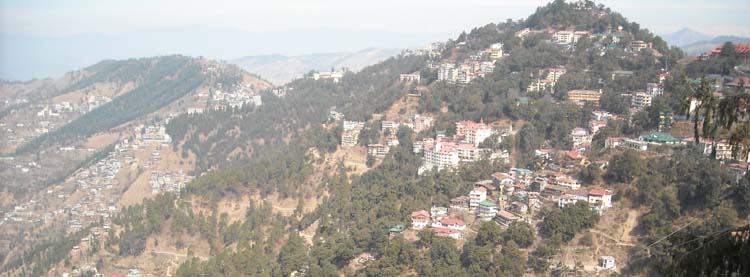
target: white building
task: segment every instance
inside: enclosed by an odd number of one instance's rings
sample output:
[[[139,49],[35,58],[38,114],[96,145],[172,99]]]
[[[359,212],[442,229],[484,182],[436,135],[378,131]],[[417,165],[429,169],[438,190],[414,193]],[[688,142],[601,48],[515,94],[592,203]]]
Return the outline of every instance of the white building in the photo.
[[[469,207],[470,211],[475,212],[478,207],[480,203],[485,201],[487,196],[487,193],[486,188],[482,187],[475,187],[469,194]]]
[[[574,128],[571,132],[571,136],[573,143],[574,147],[577,147],[587,143],[591,143],[592,139],[592,137],[588,131],[588,130],[581,128]]]
[[[504,53],[503,52],[503,44],[501,43],[493,43],[495,44],[490,45],[489,51],[490,55],[490,58],[496,60],[502,58]]]
[[[484,123],[481,119],[479,124],[472,121],[460,121],[456,123],[456,134],[459,136],[463,136],[465,142],[473,145],[477,146],[481,143],[486,139],[492,135],[492,128]]]
[[[419,72],[418,71],[410,74],[400,74],[399,80],[401,81],[399,82],[410,83],[415,83],[419,84],[421,79],[421,76]]]
[[[424,163],[422,171],[435,169],[439,171],[446,168],[454,168],[458,166],[460,159],[455,148],[456,147],[455,143],[445,142],[437,142],[431,147],[424,148]]]

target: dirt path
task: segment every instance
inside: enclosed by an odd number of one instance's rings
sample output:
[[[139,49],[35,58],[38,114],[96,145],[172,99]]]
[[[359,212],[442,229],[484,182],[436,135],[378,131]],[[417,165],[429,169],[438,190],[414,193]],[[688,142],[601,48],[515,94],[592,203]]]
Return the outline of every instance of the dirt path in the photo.
[[[590,232],[593,233],[600,235],[610,240],[615,242],[614,245],[621,246],[635,247],[637,245],[633,243],[622,242],[618,239],[611,236],[601,231],[593,229],[591,229]]]
[[[188,255],[174,252],[166,251],[160,251],[154,250],[150,252],[154,254],[170,255],[176,257],[184,258],[187,259],[188,257]],[[203,256],[195,255],[192,256],[195,257],[196,257],[203,261],[208,260],[208,258]]]
[[[621,236],[620,241],[630,242],[634,242],[635,241],[631,234],[633,232],[637,225],[637,221],[638,213],[636,210],[632,210],[628,212],[627,217],[623,225],[623,228]]]

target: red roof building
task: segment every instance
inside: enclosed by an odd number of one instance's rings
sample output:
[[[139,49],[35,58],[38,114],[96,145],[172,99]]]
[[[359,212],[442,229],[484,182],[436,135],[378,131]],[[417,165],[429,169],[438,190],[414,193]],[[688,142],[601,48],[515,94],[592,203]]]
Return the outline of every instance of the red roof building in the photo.
[[[750,56],[750,43],[734,43],[735,51],[736,53],[741,55]],[[709,56],[716,56],[721,54],[723,45],[724,44],[716,46],[713,50],[709,51]]]

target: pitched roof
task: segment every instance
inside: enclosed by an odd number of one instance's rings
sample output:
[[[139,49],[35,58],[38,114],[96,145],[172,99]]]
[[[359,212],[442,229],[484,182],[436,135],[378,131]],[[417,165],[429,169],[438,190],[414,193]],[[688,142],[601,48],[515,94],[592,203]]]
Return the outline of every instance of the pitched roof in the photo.
[[[474,188],[473,191],[485,192],[488,190],[483,186],[478,186]]]
[[[430,216],[429,212],[428,212],[424,210],[420,210],[411,213],[411,218],[420,217],[425,217],[429,218]]]
[[[599,196],[609,195],[613,195],[613,193],[612,191],[599,188],[593,188],[588,191],[589,196],[590,195]]]
[[[464,226],[465,224],[463,220],[458,219],[454,218],[447,217],[440,220],[440,223],[444,225],[453,225]]]
[[[519,218],[515,215],[507,211],[503,210],[499,210],[497,213],[497,216],[499,216],[503,218],[510,219],[517,219]]]

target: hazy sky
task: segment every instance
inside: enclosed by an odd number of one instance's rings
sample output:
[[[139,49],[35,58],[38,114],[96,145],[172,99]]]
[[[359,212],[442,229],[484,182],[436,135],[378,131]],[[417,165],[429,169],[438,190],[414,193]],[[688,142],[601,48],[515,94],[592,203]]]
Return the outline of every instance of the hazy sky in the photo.
[[[102,60],[172,54],[199,55],[217,59],[232,59],[247,55],[274,54],[294,55],[298,54],[358,50],[368,47],[395,48],[417,47],[427,42],[454,38],[462,31],[490,23],[527,17],[549,0],[259,0],[232,1],[228,0],[199,1],[192,0],[0,0],[0,78],[22,79],[59,76],[65,72],[92,64]],[[660,35],[688,27],[710,35],[733,35],[750,36],[750,0],[717,0],[709,1],[687,0],[596,0]]]
[[[231,27],[249,31],[279,31],[321,29],[373,30],[398,32],[457,31],[509,18],[515,19],[528,16],[536,7],[550,1],[520,0],[367,0],[271,0],[255,1],[135,0],[122,1],[104,0],[1,0],[2,32],[52,36],[76,35],[97,33],[111,34],[157,28],[194,26]],[[750,12],[750,2],[746,0],[716,0],[708,1],[686,0],[612,0],[595,2],[604,4],[658,33],[671,32],[686,26],[710,34],[727,34],[750,35],[750,24],[746,17]]]

